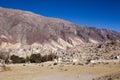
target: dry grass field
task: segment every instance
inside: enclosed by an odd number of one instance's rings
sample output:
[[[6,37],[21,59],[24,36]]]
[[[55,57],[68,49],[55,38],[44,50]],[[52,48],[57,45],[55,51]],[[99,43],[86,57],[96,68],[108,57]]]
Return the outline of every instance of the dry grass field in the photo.
[[[15,65],[7,65],[7,68],[9,68],[5,71],[1,71],[0,74],[0,80],[92,80],[94,78],[110,74],[120,72],[120,64],[97,64],[93,66],[94,65],[83,65],[85,66],[79,65],[74,65],[58,66],[59,65],[53,66],[49,65],[48,67],[48,65],[44,66],[42,66],[39,64],[31,64],[25,65],[21,64],[17,65],[17,64]]]

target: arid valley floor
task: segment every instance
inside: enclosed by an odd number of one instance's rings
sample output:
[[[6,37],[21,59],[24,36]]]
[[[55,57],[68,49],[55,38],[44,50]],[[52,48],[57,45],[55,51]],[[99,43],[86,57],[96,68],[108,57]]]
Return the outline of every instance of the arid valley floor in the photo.
[[[15,64],[13,65],[14,64],[7,65],[8,70],[6,71],[1,71],[0,74],[0,80],[120,80],[120,65],[118,62],[117,64],[113,63],[108,64],[102,63],[101,64],[97,64],[93,65],[94,64],[84,65],[55,65],[56,66],[48,65],[44,65],[43,67],[43,64]],[[106,78],[104,76],[108,77],[109,76],[113,79]],[[99,78],[97,77],[101,77],[102,75],[104,78]]]

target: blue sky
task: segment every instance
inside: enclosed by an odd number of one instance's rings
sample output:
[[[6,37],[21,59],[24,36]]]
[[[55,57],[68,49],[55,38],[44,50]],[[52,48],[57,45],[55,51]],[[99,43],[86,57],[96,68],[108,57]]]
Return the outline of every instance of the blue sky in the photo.
[[[105,28],[118,31],[120,32],[120,0],[0,0],[0,6],[6,8],[10,8],[24,10],[30,11],[35,13],[40,14],[44,16],[59,18],[66,20],[67,20],[76,24],[86,26],[96,27],[101,28]]]

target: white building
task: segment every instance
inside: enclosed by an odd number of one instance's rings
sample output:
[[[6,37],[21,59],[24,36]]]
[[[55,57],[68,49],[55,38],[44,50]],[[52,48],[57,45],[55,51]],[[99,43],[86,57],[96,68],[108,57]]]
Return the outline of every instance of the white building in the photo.
[[[119,56],[118,54],[117,59],[120,60],[120,55]]]
[[[78,62],[78,59],[73,59],[72,61],[74,62]]]

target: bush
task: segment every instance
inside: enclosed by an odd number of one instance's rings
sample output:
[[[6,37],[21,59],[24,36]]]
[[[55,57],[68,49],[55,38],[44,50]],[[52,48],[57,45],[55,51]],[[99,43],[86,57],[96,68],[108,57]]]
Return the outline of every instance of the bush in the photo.
[[[64,69],[64,71],[68,71],[68,69]]]
[[[29,63],[30,61],[30,57],[27,56],[25,60],[26,60],[26,63]]]
[[[9,52],[7,52],[0,50],[0,59],[4,60],[6,64],[7,63],[8,65],[9,61],[8,58],[9,60]]]
[[[32,54],[30,57],[30,62],[33,63],[40,63],[42,58],[40,54]]]
[[[48,61],[52,61],[57,58],[59,58],[54,54],[48,54],[50,55],[46,55],[42,57],[42,62]]]
[[[17,55],[13,55],[9,58],[11,59],[13,63],[25,63],[25,59],[23,57],[15,56]]]
[[[49,61],[53,61],[56,57],[57,59],[57,56],[53,54],[46,55],[42,56],[39,54],[33,54],[29,57],[27,56],[25,60],[25,58],[13,55],[12,55],[10,59],[11,59],[13,63],[23,63],[28,62],[35,63],[39,63]]]
[[[48,61],[52,61],[57,58],[59,58],[54,54],[48,54],[50,55],[46,55],[42,56],[41,61],[44,62]]]
[[[57,63],[52,64],[55,65],[57,65]]]
[[[74,66],[76,63],[73,63]]]
[[[46,62],[48,60],[48,56],[47,55],[44,55],[43,57],[42,55],[41,62]]]

